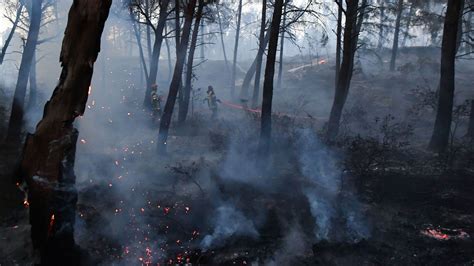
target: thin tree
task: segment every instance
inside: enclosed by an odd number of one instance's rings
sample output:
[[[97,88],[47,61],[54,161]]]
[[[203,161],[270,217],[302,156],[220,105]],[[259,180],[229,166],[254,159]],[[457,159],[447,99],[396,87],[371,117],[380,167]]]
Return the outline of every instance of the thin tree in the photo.
[[[403,4],[404,6],[403,0],[398,0],[397,8],[396,9],[397,13],[395,27],[393,42],[391,55],[390,66],[390,70],[393,71],[395,70],[397,54],[398,53],[399,41],[400,28],[402,15],[403,9]]]
[[[274,80],[276,56],[277,50],[283,6],[283,0],[275,0],[271,26],[270,29],[270,36],[268,52],[264,77],[263,94],[261,124],[261,129],[259,147],[259,151],[262,156],[266,155],[270,150],[272,119],[271,115],[272,111],[272,104]]]
[[[455,86],[455,62],[458,30],[462,9],[461,1],[457,0],[448,0],[448,2],[444,24],[442,45],[441,52],[440,87],[438,101],[438,105],[435,123],[432,136],[429,145],[430,149],[437,152],[444,152],[446,149],[448,144],[451,128],[453,106]]]
[[[189,51],[187,59],[187,66],[185,78],[184,95],[183,100],[180,105],[178,116],[178,123],[183,124],[186,119],[189,107],[190,97],[192,84],[193,66],[194,56],[197,43],[198,35],[201,24],[200,24],[202,16],[204,5],[204,0],[199,0],[199,2],[194,24]]]
[[[346,17],[344,33],[343,53],[343,57],[338,79],[333,103],[328,124],[327,133],[327,138],[332,139],[336,137],[339,131],[340,120],[345,102],[349,91],[353,70],[354,58],[357,45],[360,28],[362,24],[363,15],[362,10],[358,20],[358,16],[359,0],[346,0]],[[364,2],[362,7],[365,7]]]
[[[281,88],[282,80],[283,67],[283,63],[284,57],[283,59],[284,51],[284,45],[285,35],[285,31],[284,29],[281,33],[279,61],[278,75],[277,80],[277,88]],[[282,23],[283,27],[281,28],[285,28],[286,26],[286,21],[287,11],[286,13],[288,2],[291,0],[285,0],[284,2],[283,15],[283,19]]]
[[[335,81],[336,85],[339,78],[339,74],[341,62],[341,49],[342,29],[342,24],[343,8],[342,4],[343,4],[342,0],[338,1],[336,0],[336,2],[338,6],[337,25],[336,34],[336,62]]]
[[[32,62],[38,41],[40,27],[42,14],[42,4],[43,0],[36,0],[32,2],[30,22],[27,38],[20,65],[18,77],[15,90],[9,123],[7,139],[15,141],[20,140],[21,132],[23,121],[26,90],[31,67]]]
[[[81,258],[74,240],[74,226],[76,213],[77,191],[75,187],[75,177],[74,170],[75,150],[78,132],[73,125],[74,120],[84,113],[93,71],[93,67],[100,49],[100,41],[105,22],[108,16],[111,0],[96,1],[74,0],[69,12],[68,21],[64,36],[60,58],[62,70],[58,83],[50,99],[45,106],[42,120],[38,123],[34,134],[29,134],[26,141],[17,175],[21,182],[26,182],[28,189],[31,232],[33,247],[41,252],[41,265],[79,265]],[[38,10],[37,5],[34,10]]]
[[[236,73],[237,58],[238,52],[240,33],[241,24],[242,8],[242,0],[239,0],[237,17],[237,21],[235,39],[234,47],[233,60],[232,70],[231,83],[231,97],[234,98],[235,91]]]
[[[379,35],[378,44],[377,46],[379,50],[383,47],[384,34],[384,30],[385,12],[385,0],[379,0],[380,4],[380,8],[379,25]]]
[[[6,39],[1,51],[0,56],[0,65],[3,63],[7,50],[15,32],[19,22],[20,22],[20,20],[23,8],[24,5],[22,1],[19,1],[19,6],[16,13],[14,22],[12,23],[12,27],[9,34]]]
[[[178,48],[178,55],[174,70],[173,77],[170,86],[168,95],[160,123],[157,147],[159,153],[166,153],[168,133],[175,104],[182,77],[184,65],[192,24],[192,22],[196,5],[196,0],[190,0],[187,5],[185,11],[185,19],[180,44]]]
[[[224,38],[223,36],[224,34],[222,23],[222,21],[219,8],[219,4],[217,2],[216,6],[216,10],[218,21],[219,29],[220,33],[220,37],[223,54],[225,62],[226,68],[229,72],[229,69],[230,71],[229,64],[225,47]]]
[[[257,106],[258,100],[260,93],[260,84],[261,72],[263,57],[264,52],[268,42],[264,43],[266,27],[266,14],[267,2],[266,0],[262,0],[261,23],[260,27],[259,42],[259,48],[257,56],[256,67],[255,77],[254,84],[254,88],[252,98],[252,102],[251,106],[255,108]]]

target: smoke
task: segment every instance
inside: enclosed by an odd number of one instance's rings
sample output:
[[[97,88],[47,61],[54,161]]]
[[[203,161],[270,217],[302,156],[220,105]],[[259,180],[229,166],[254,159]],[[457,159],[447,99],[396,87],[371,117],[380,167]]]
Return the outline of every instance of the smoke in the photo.
[[[225,203],[218,207],[215,212],[215,222],[213,233],[204,237],[201,243],[201,245],[204,249],[220,247],[224,245],[226,240],[232,237],[247,237],[256,238],[259,234],[256,229],[253,221],[246,217],[245,217],[243,213],[235,209],[235,207],[227,203]]]

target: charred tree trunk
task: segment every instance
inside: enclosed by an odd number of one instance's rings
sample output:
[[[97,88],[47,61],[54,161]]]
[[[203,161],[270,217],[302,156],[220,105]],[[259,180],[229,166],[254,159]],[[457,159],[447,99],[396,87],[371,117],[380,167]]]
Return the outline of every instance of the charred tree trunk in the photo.
[[[152,54],[151,35],[151,25],[147,25],[146,28],[147,47],[148,57],[150,61],[149,63],[151,64]],[[149,1],[151,0],[145,0],[145,16],[149,17],[150,15],[149,11],[150,11],[149,5]]]
[[[171,51],[169,42],[168,38],[165,38],[165,43],[167,51],[168,63],[168,78],[167,76],[168,84],[171,80],[172,70],[171,71],[172,66],[171,55]],[[168,27],[166,27],[165,29],[165,33],[166,37],[168,34],[168,30],[167,32]]]
[[[271,115],[272,109],[273,88],[276,56],[282,14],[283,4],[283,0],[275,0],[271,26],[270,31],[270,36],[268,52],[266,65],[264,78],[263,93],[262,107],[261,126],[261,130],[259,146],[259,151],[262,156],[267,155],[270,150],[272,119]]]
[[[262,2],[262,15],[260,28],[259,41],[259,48],[256,60],[257,60],[256,64],[256,68],[254,84],[254,88],[252,98],[252,107],[256,107],[259,99],[260,91],[260,85],[261,71],[264,51],[266,46],[268,42],[264,43],[266,27],[266,14],[267,2],[268,1],[264,0]]]
[[[23,2],[20,1],[20,5],[18,9],[17,10],[14,22],[13,23],[12,28],[9,34],[6,39],[1,51],[0,56],[0,65],[3,63],[6,52],[9,45],[12,39],[17,27],[21,17],[21,15],[23,8]]]
[[[30,93],[28,103],[28,109],[33,109],[37,103],[37,87],[36,68],[36,63],[37,65],[36,56],[36,50],[35,52],[32,59],[32,63],[29,76],[29,81]]]
[[[344,105],[347,98],[353,71],[354,56],[356,50],[359,32],[358,31],[359,27],[357,20],[358,0],[348,0],[347,3],[345,28],[344,33],[343,53],[343,57],[335,93],[334,101],[332,107],[328,124],[327,135],[327,139],[333,139],[338,135],[340,121]],[[362,19],[363,15],[359,18]],[[360,25],[362,24],[360,20]]]
[[[280,60],[279,64],[278,73],[277,84],[277,88],[280,89],[281,87],[282,81],[283,67],[284,57],[283,59],[284,53],[284,42],[285,38],[286,22],[286,13],[288,2],[289,0],[285,0],[284,2],[283,15],[282,29],[280,43],[280,49],[279,60]]]
[[[235,92],[236,72],[237,58],[239,42],[240,34],[241,21],[242,9],[242,0],[239,0],[238,11],[237,20],[236,31],[234,48],[233,59],[232,73],[231,80],[231,96],[234,100]]]
[[[383,24],[385,20],[385,0],[380,0],[381,3],[380,8],[380,13],[379,30],[379,34],[378,47],[379,51],[383,46],[384,32],[384,24]]]
[[[225,62],[226,67],[228,72],[230,71],[229,64],[226,52],[224,41],[224,36],[223,38],[224,33],[223,31],[222,22],[219,9],[219,4],[216,5],[216,10],[217,14],[219,27],[220,33],[220,37],[223,54]]]
[[[36,49],[41,21],[42,0],[37,0],[32,2],[32,10],[30,20],[30,25],[26,42],[20,65],[18,77],[14,95],[11,114],[9,122],[8,133],[7,138],[14,141],[20,140],[21,132],[23,121],[26,90],[33,57]]]
[[[182,76],[185,58],[189,40],[194,12],[197,0],[190,0],[186,7],[185,14],[185,20],[183,28],[183,31],[178,51],[178,57],[175,66],[174,72],[163,114],[160,122],[160,126],[158,140],[158,153],[166,153],[167,141],[169,129],[173,112]]]
[[[453,104],[455,85],[455,61],[458,31],[460,15],[462,11],[461,5],[461,1],[457,0],[448,0],[448,4],[444,24],[442,46],[441,55],[440,86],[436,119],[432,136],[430,141],[429,148],[434,151],[439,152],[444,152],[447,147],[451,128]]]
[[[342,29],[342,21],[343,11],[342,6],[343,2],[339,0],[338,5],[337,28],[336,33],[336,62],[335,79],[335,83],[337,87],[337,82],[339,78],[340,67],[341,63],[341,49]]]
[[[204,6],[204,0],[199,0],[199,3],[194,24],[192,36],[189,51],[187,63],[187,67],[185,79],[184,94],[183,100],[180,106],[178,116],[178,123],[183,124],[186,119],[189,107],[191,89],[192,85],[193,62],[198,36],[202,14]]]
[[[390,70],[393,71],[395,70],[397,53],[398,53],[399,39],[400,28],[401,20],[403,9],[403,0],[399,0],[398,2],[397,9],[397,15],[396,20],[394,37],[393,41],[391,57],[390,66]]]
[[[34,134],[29,134],[26,141],[17,177],[27,184],[30,203],[30,210],[31,235],[34,248],[39,250],[41,255],[41,265],[80,265],[80,259],[74,239],[74,229],[77,192],[75,188],[74,161],[76,143],[78,132],[73,126],[74,119],[84,113],[93,71],[93,67],[100,49],[100,39],[109,10],[111,4],[110,0],[97,1],[75,0],[69,12],[68,22],[63,40],[60,58],[62,69],[59,82],[50,99],[45,106],[42,120],[38,124]]]
[[[162,0],[161,2],[158,22],[155,32],[154,30],[155,38],[154,44],[153,46],[152,57],[150,61],[150,70],[149,77],[147,83],[147,87],[144,99],[144,106],[151,109],[151,92],[152,88],[156,83],[157,75],[158,71],[159,59],[160,54],[163,40],[163,35],[164,27],[166,26],[166,22],[168,13],[168,7],[170,0]]]
[[[261,45],[263,46],[263,50],[259,49],[255,58],[251,65],[247,71],[243,81],[242,86],[240,97],[243,100],[247,100],[248,96],[248,92],[252,79],[258,68],[257,65],[260,64],[260,70],[261,68],[262,61],[264,50],[265,52],[265,48],[268,44],[269,40],[269,34],[266,34]]]

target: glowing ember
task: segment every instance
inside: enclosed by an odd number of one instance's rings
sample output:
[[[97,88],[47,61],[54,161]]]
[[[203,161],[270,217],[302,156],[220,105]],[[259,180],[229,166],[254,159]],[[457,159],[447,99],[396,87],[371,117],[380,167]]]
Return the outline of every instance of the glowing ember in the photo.
[[[85,139],[81,139],[80,142],[84,144],[88,143],[87,142]]]
[[[327,62],[327,60],[326,59],[322,59],[318,61],[318,65],[326,64]]]
[[[92,86],[89,86],[88,93],[88,95],[90,95],[92,90]]]
[[[55,219],[55,215],[53,214],[52,213],[49,224],[48,235],[50,235],[52,231],[54,225]]]
[[[470,237],[469,234],[461,229],[451,229],[439,227],[435,228],[431,226],[430,226],[420,232],[422,234],[428,237],[433,238],[437,240],[444,241],[454,239],[466,239]]]
[[[23,202],[23,205],[26,207],[24,208],[28,208],[30,204],[29,203],[27,199],[26,198]]]

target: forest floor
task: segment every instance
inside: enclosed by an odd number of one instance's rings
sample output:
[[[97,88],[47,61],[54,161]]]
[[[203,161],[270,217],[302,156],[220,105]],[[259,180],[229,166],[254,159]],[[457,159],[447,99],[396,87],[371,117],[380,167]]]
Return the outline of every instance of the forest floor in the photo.
[[[430,171],[434,156],[422,148],[427,129],[425,118],[417,120],[416,136],[403,152],[397,147],[380,154],[396,161],[386,167],[369,164],[362,166],[351,157],[369,158],[374,155],[363,150],[370,137],[368,133],[352,150],[315,141],[325,119],[332,80],[327,78],[332,69],[317,63],[289,73],[286,78],[287,89],[279,89],[275,98],[274,140],[269,169],[262,169],[254,154],[258,135],[258,114],[221,104],[218,120],[212,120],[206,107],[196,101],[195,113],[184,128],[172,128],[168,144],[168,157],[157,156],[155,144],[157,125],[150,125],[151,117],[141,109],[140,90],[128,92],[121,87],[120,93],[93,91],[85,116],[78,121],[79,137],[75,171],[79,196],[76,224],[76,241],[86,252],[85,264],[119,265],[180,264],[187,262],[196,264],[233,265],[259,264],[274,265],[474,265],[474,172],[471,167],[456,167],[439,171]],[[28,265],[34,260],[29,233],[28,208],[23,205],[24,197],[11,179],[21,146],[12,144],[2,144],[0,151],[0,265]],[[382,117],[389,112],[400,115],[414,101],[411,89],[427,86],[425,79],[401,74],[381,76],[368,70],[371,74],[356,74],[354,78],[354,97],[348,104],[349,115],[361,104]],[[354,123],[348,116],[345,121],[357,126],[353,131],[367,127],[363,111]],[[401,94],[388,94],[394,84],[404,88]],[[462,72],[470,72],[463,68],[460,76],[460,88],[469,86]],[[319,93],[312,93],[308,84],[316,84]],[[0,112],[0,121],[6,122],[5,112]],[[111,87],[117,87],[122,81],[114,81]],[[380,123],[368,125],[378,130]],[[405,141],[401,132],[397,143]],[[6,96],[0,99],[2,105],[8,100]],[[372,93],[358,94],[368,88]]]

